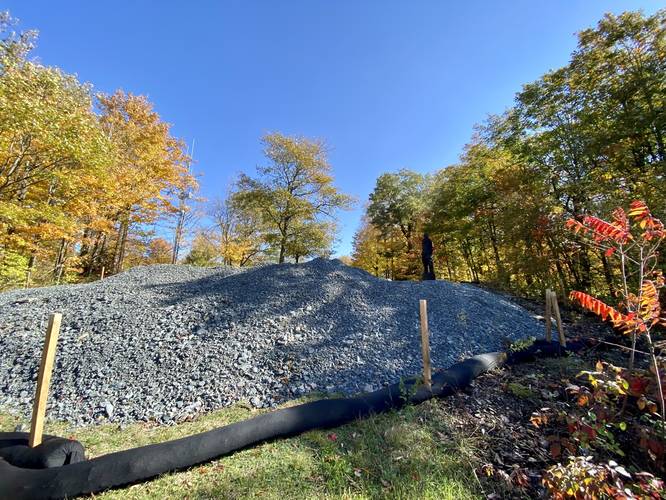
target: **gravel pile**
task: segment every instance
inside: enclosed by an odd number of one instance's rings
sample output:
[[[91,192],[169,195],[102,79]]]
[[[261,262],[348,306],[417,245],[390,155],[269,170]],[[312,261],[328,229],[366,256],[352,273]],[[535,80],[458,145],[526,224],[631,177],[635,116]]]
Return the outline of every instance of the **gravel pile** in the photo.
[[[272,406],[312,391],[348,394],[375,389],[421,371],[418,325],[418,298],[428,299],[433,367],[447,367],[464,355],[501,349],[504,339],[516,340],[538,334],[541,324],[527,311],[497,295],[469,285],[441,281],[419,282],[388,282],[333,260],[318,259],[304,264],[259,267],[242,272],[226,268],[201,268],[171,265],[139,267],[96,283],[0,293],[0,409],[30,414],[42,345],[49,312],[64,313],[50,395],[49,417],[83,425],[105,420],[122,424],[144,419],[170,424],[197,413],[245,401],[257,407]]]

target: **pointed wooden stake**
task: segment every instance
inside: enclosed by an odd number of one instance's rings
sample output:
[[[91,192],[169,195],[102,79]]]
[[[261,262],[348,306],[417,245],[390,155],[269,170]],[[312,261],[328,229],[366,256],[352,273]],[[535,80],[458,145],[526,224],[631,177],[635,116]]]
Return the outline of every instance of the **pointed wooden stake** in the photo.
[[[545,339],[548,343],[552,341],[552,336],[551,332],[552,326],[552,322],[551,315],[552,317],[551,304],[551,293],[550,289],[547,289],[545,295],[545,324],[546,330]]]
[[[561,346],[566,347],[566,341],[563,328],[559,307],[557,297],[555,292],[551,292],[552,311],[553,310],[557,325],[559,342]]]
[[[423,377],[424,383],[428,389],[431,389],[432,380],[431,375],[430,354],[427,309],[427,300],[420,300],[420,323],[421,343],[423,363]]]
[[[56,348],[62,317],[61,313],[53,313],[50,317],[43,350],[32,414],[31,429],[29,439],[29,446],[32,447],[38,446],[42,441],[44,421],[49,388],[55,355]]]
[[[102,266],[100,278],[101,281],[102,279],[103,281],[105,272],[105,268],[106,267]]]

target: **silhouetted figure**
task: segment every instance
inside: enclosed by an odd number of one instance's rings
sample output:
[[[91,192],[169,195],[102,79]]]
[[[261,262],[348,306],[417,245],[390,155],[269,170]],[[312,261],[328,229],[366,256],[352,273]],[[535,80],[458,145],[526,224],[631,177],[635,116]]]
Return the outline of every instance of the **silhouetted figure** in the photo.
[[[435,274],[433,261],[432,257],[434,248],[433,249],[433,244],[429,237],[428,233],[424,233],[422,243],[422,261],[424,269],[422,280],[435,280]]]

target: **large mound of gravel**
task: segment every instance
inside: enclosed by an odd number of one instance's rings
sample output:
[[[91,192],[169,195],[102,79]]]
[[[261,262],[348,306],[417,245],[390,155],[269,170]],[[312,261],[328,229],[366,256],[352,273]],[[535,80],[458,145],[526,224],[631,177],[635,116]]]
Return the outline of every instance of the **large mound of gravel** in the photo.
[[[526,310],[492,293],[473,286],[442,281],[418,282],[389,282],[334,261],[318,259],[301,265],[272,265],[240,272],[224,268],[199,268],[188,266],[142,266],[97,283],[14,291],[0,295],[0,409],[30,413],[45,329],[50,312],[62,312],[64,317],[51,387],[49,416],[79,425],[102,420],[122,423],[151,419],[170,424],[188,415],[245,401],[259,407],[273,405],[311,391],[351,393],[370,390],[421,370],[419,335],[418,299],[428,299],[433,367],[447,367],[463,355],[500,349],[505,339],[515,340],[537,334],[540,324]]]

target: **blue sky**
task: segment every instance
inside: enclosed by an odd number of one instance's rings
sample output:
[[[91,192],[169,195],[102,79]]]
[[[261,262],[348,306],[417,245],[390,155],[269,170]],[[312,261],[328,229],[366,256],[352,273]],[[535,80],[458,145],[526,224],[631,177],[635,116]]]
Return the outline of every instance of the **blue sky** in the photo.
[[[418,1],[340,0],[280,1],[38,1],[12,0],[0,3],[0,7],[21,20],[20,29],[39,29],[39,44],[34,54],[46,65],[56,65],[107,93],[117,88],[148,96],[161,116],[173,125],[172,134],[195,143],[196,170],[201,173],[201,192],[207,199],[222,194],[239,171],[252,172],[263,160],[259,138],[270,131],[324,139],[328,144],[337,186],[360,199],[357,210],[341,214],[341,241],[336,254],[348,254],[365,203],[378,175],[405,167],[425,173],[455,163],[474,126],[491,113],[500,113],[511,104],[520,86],[566,63],[577,42],[574,33],[595,24],[607,12],[642,9],[650,15],[662,5],[656,1]]]

